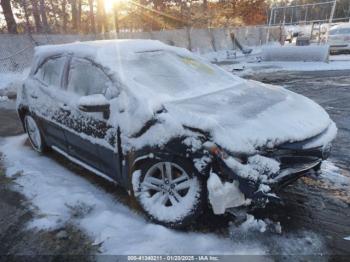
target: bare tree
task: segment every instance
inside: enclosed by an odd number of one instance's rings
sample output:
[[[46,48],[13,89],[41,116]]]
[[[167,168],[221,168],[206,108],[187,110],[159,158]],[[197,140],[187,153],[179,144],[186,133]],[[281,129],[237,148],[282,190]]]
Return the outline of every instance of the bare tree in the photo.
[[[113,6],[114,17],[115,29],[116,32],[118,36],[119,33],[119,24],[118,9],[118,5],[116,1]]]
[[[31,34],[29,33],[31,33],[31,29],[30,24],[28,11],[27,2],[26,0],[22,0],[21,2],[24,12],[24,14],[26,22],[26,29],[27,33]]]
[[[90,25],[90,29],[93,34],[97,33],[96,32],[95,22],[94,11],[94,0],[89,0],[89,11]]]
[[[78,25],[77,21],[78,15],[77,5],[77,1],[75,0],[71,0],[71,6],[72,22],[72,27],[73,31],[77,31],[77,23]]]
[[[103,18],[104,14],[104,1],[102,0],[97,0],[97,17],[96,15],[97,21],[97,32],[100,33],[103,31],[103,22],[104,16]]]
[[[40,11],[42,22],[44,32],[46,32],[46,33],[50,31],[49,25],[48,22],[46,13],[45,0],[40,0]]]
[[[63,32],[66,33],[67,33],[67,23],[68,21],[66,9],[67,2],[66,0],[62,0],[61,2],[62,8],[61,7],[62,11],[63,25]]]
[[[17,25],[13,14],[11,5],[10,0],[1,0],[1,5],[5,18],[7,26],[7,29],[9,33],[16,34],[17,32]]]
[[[37,0],[31,0],[32,6],[33,15],[35,23],[36,28],[36,32],[41,32],[42,30],[42,25],[39,12],[38,4]]]
[[[79,32],[81,28],[81,24],[82,10],[82,0],[78,0],[77,7],[77,31]]]

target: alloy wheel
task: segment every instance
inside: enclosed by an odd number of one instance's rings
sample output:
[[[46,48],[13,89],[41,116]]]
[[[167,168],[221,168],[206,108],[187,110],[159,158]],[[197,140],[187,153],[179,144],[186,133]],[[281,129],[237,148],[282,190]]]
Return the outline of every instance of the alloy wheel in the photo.
[[[29,137],[29,139],[31,143],[33,148],[37,151],[41,152],[42,150],[42,140],[39,127],[37,125],[35,121],[31,116],[27,115],[25,118],[25,127]]]
[[[138,188],[134,190],[139,201],[143,208],[151,217],[160,222],[171,223],[179,221],[186,217],[197,207],[201,190],[201,186],[197,177],[189,175],[184,168],[173,162],[164,162],[166,161],[156,163],[147,170],[143,178],[138,181]]]

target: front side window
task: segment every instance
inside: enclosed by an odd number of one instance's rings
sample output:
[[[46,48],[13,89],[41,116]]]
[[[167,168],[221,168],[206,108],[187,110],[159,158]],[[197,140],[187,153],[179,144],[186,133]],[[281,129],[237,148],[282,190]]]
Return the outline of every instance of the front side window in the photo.
[[[105,94],[106,90],[111,84],[111,82],[107,75],[98,67],[94,65],[90,62],[86,60],[82,59],[78,59],[74,58],[71,63],[68,80],[68,85],[67,90],[75,93],[81,96],[84,96],[96,94]]]
[[[62,70],[66,59],[65,57],[58,57],[56,58],[51,58],[44,62],[35,75],[38,79],[44,83],[49,86],[60,87]]]

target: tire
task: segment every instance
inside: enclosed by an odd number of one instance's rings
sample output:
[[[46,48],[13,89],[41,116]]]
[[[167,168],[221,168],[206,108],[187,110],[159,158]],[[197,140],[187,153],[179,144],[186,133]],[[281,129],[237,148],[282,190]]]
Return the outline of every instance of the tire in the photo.
[[[36,121],[31,115],[27,114],[24,118],[24,126],[27,133],[31,145],[34,150],[40,153],[44,153],[47,149],[44,138],[41,131],[39,126]]]
[[[167,227],[179,229],[184,228],[193,223],[204,210],[206,193],[203,181],[200,176],[197,176],[192,164],[189,161],[181,159],[174,159],[170,161],[156,160],[147,160],[140,165],[138,170],[134,171],[132,175],[132,184],[133,194],[138,203],[146,214],[150,218],[152,222],[163,225]]]

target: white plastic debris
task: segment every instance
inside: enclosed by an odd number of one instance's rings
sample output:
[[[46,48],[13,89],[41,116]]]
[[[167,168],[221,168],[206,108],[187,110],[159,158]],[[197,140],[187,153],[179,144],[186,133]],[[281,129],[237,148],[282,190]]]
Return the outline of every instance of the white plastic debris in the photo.
[[[210,176],[207,182],[207,186],[209,195],[209,201],[212,207],[214,214],[224,214],[227,208],[238,207],[244,205],[249,205],[251,202],[251,200],[245,198],[245,197],[239,188],[239,181],[234,181],[231,183],[227,182],[223,183],[220,179],[217,174],[211,172]]]
[[[329,62],[329,45],[322,45],[318,46],[314,45],[309,46],[280,46],[282,47],[275,46],[271,47],[269,46],[262,48],[262,59],[265,61],[292,61],[315,62]]]

